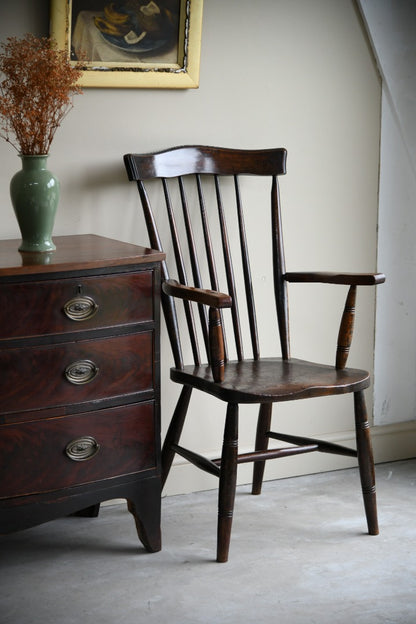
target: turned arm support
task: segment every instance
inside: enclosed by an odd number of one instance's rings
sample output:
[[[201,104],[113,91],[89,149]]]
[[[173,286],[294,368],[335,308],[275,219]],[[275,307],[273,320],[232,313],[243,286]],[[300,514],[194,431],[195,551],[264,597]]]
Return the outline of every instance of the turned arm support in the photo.
[[[336,358],[336,368],[341,369],[345,368],[347,361],[352,340],[355,315],[356,292],[358,285],[375,285],[383,283],[386,280],[384,274],[378,273],[346,273],[324,272],[292,272],[284,274],[284,279],[289,282],[317,283],[338,284],[349,285],[349,288],[341,321],[338,336]]]
[[[220,309],[232,307],[232,298],[227,294],[215,291],[191,287],[183,285],[174,280],[170,279],[163,282],[162,287],[163,292],[167,295],[209,306],[209,334],[210,360],[214,381],[219,383],[223,381],[224,375],[225,354],[224,345],[224,337],[220,313]]]

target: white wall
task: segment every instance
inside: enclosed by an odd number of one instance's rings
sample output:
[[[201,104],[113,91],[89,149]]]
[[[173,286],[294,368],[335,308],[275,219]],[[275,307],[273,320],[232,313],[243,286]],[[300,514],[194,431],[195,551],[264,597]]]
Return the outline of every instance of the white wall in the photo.
[[[410,0],[360,0],[363,12],[383,79],[382,102],[378,265],[388,276],[386,286],[378,292],[375,364],[375,423],[380,425],[416,419],[416,334],[414,321],[416,312],[416,247],[415,243],[416,231],[416,48],[416,3]]]
[[[56,135],[48,165],[61,180],[61,198],[54,234],[91,232],[138,243],[147,243],[134,185],[127,183],[121,157],[126,152],[152,150],[186,142],[248,147],[286,146],[289,152],[288,173],[281,186],[285,214],[287,270],[310,269],[373,271],[376,267],[376,246],[380,111],[380,81],[358,12],[351,0],[241,0],[237,2],[206,0],[204,10],[200,86],[199,90],[179,91],[90,89],[76,99],[75,107]],[[338,321],[345,293],[341,287],[295,286],[291,289],[293,355],[333,361]],[[353,443],[352,416],[352,396],[278,406],[281,428]],[[221,428],[224,406],[213,400],[193,401],[198,410],[184,434],[185,442],[198,441],[200,450],[217,457],[222,435]],[[371,287],[359,293],[359,310],[350,364],[373,370],[374,291]],[[30,29],[41,29],[46,17],[45,2],[34,16],[32,0],[20,0],[1,12],[0,39]],[[8,195],[8,182],[20,163],[6,142],[0,142],[2,215],[0,237],[17,238],[18,232]],[[267,464],[268,478],[345,466],[349,460],[321,454]],[[169,480],[168,493],[215,486],[215,480],[178,461]],[[172,360],[164,333],[162,345],[162,419],[164,432],[180,389],[167,379]],[[381,428],[375,444],[378,460],[396,458],[404,454],[400,440],[395,450]],[[243,450],[251,445],[254,422],[252,409],[245,409],[240,439]],[[247,467],[241,467],[240,482],[248,479]],[[370,390],[367,396],[370,408],[372,395]]]

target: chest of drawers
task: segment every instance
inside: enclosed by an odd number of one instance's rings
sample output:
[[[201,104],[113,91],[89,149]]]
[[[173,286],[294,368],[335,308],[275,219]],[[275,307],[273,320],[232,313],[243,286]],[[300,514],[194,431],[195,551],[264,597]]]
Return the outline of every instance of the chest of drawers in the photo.
[[[133,245],[93,235],[55,237],[57,250],[49,254],[19,254],[17,241],[0,241],[0,535],[22,529],[66,515],[80,513],[95,515],[101,501],[124,497],[134,517],[139,537],[149,551],[160,550],[160,419],[159,376],[159,305],[161,253]]]

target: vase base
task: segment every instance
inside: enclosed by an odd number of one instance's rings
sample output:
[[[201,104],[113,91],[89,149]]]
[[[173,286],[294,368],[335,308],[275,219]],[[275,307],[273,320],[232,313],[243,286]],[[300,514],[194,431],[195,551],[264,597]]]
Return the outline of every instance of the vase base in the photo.
[[[22,242],[18,249],[20,252],[33,253],[44,253],[54,251],[57,249],[53,241],[43,241],[39,243],[34,243],[22,241]]]

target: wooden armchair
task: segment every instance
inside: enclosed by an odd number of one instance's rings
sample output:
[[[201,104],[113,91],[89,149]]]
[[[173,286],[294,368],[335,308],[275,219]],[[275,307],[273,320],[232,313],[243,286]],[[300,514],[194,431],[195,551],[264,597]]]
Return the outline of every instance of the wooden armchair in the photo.
[[[252,493],[257,495],[261,491],[265,460],[316,451],[357,457],[369,534],[378,534],[373,456],[363,390],[370,385],[368,372],[346,367],[352,335],[357,287],[384,283],[384,275],[311,272],[288,273],[285,267],[278,182],[278,176],[286,173],[286,149],[242,150],[197,146],[186,146],[146,155],[129,154],[123,156],[129,179],[136,181],[146,221],[151,247],[173,253],[176,279],[171,279],[167,263],[163,269],[162,302],[175,364],[171,371],[171,379],[183,386],[164,444],[162,455],[163,483],[167,478],[174,455],[178,453],[201,469],[219,477],[219,500],[217,561],[226,562],[228,557],[236,484],[237,464],[254,461]],[[282,357],[260,358],[254,292],[242,203],[241,178],[246,175],[267,177],[271,179],[271,237],[274,291]],[[292,358],[290,354],[287,282],[321,282],[349,286],[339,332],[335,367]],[[353,393],[357,450],[320,440],[274,432],[271,428],[272,403],[346,393]],[[208,459],[178,445],[193,389],[213,395],[227,404],[221,459]],[[260,405],[254,452],[238,453],[238,426],[239,404],[256,403]],[[193,364],[184,364],[176,305],[182,299],[193,357]],[[245,306],[251,355],[244,356],[241,308]],[[152,210],[148,185],[153,193],[156,178],[161,180],[161,190],[156,196],[157,210]],[[235,359],[230,357],[231,348],[225,339],[225,327],[228,323],[233,329]],[[232,206],[225,206],[223,184],[229,192],[230,185],[234,186]],[[236,264],[233,260],[231,238],[237,237],[240,257]],[[170,230],[171,242],[165,246],[161,245],[160,229]],[[268,448],[269,438],[290,444],[283,448]],[[237,224],[230,238],[227,220],[232,214]],[[256,206],[260,219],[270,219],[269,215]],[[237,294],[242,280],[244,285],[242,300],[238,301]],[[243,275],[241,281],[234,276],[237,263]],[[219,287],[222,275],[227,286]],[[202,284],[208,275],[208,289]],[[199,341],[206,354],[201,356]],[[211,236],[215,228],[219,239]],[[156,212],[159,217],[159,229],[156,223]],[[180,203],[175,211],[175,200]],[[228,313],[231,320],[224,322]]]

